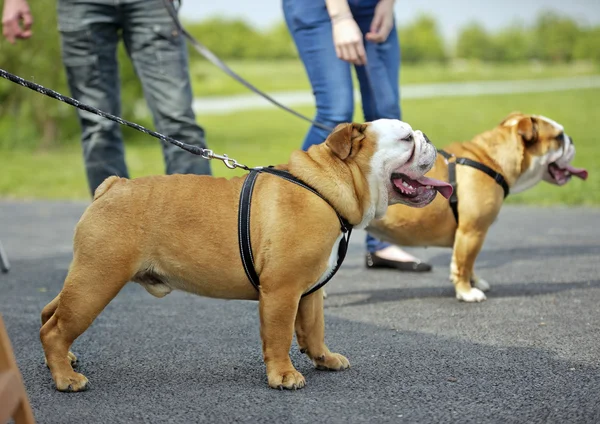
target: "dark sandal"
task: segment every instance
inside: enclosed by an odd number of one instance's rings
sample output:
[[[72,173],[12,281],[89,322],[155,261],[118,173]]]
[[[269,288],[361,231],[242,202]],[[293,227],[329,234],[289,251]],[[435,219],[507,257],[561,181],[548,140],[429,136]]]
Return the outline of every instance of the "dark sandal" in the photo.
[[[418,261],[410,261],[406,262],[400,261],[395,261],[381,258],[374,254],[367,253],[366,258],[366,267],[369,269],[376,269],[380,268],[395,269],[402,271],[411,272],[427,272],[432,270],[432,266],[426,263]]]

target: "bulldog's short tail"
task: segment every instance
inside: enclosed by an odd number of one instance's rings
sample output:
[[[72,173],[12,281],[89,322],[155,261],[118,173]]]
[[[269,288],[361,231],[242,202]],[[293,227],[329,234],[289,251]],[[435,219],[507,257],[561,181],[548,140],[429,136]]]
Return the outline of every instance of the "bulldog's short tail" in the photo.
[[[95,192],[93,200],[95,201],[99,198],[111,188],[113,184],[119,180],[120,178],[116,176],[111,176],[104,180],[100,186],[99,185],[95,191]]]

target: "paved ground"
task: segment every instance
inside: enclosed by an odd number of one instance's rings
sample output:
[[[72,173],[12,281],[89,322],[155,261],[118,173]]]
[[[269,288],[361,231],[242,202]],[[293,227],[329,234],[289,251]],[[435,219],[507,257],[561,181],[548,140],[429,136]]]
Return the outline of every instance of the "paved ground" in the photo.
[[[86,393],[66,394],[56,392],[44,363],[38,335],[40,309],[59,291],[69,265],[72,230],[85,205],[81,203],[12,202],[0,201],[0,239],[11,257],[13,268],[9,275],[0,275],[0,304],[38,421],[44,423],[342,422],[472,423],[600,423],[600,209],[570,208],[537,209],[514,207],[504,208],[487,241],[478,263],[479,272],[494,286],[487,302],[478,305],[455,302],[447,276],[450,250],[432,249],[416,251],[435,265],[434,272],[424,275],[409,275],[389,271],[367,272],[362,264],[362,233],[354,234],[347,261],[330,286],[326,310],[328,345],[349,357],[353,368],[341,373],[315,371],[294,345],[291,359],[308,380],[307,388],[296,392],[279,392],[268,388],[261,358],[256,304],[252,302],[211,300],[178,293],[156,300],[138,286],[128,285],[73,347],[81,360],[80,368],[90,379],[92,387]]]
[[[600,87],[600,75],[542,79],[532,80],[454,82],[446,83],[410,84],[401,86],[401,96],[403,100],[418,98],[453,97],[477,96],[494,94],[498,95],[503,94],[548,92],[577,89],[590,89]],[[272,108],[276,107],[263,98],[249,92],[250,93],[230,96],[208,97],[195,99],[193,104],[195,112],[202,115],[230,113],[235,111],[262,108]],[[314,105],[314,97],[310,91],[287,91],[283,92],[269,93],[275,99],[288,106]],[[360,94],[358,89],[355,93],[355,98],[360,100]]]

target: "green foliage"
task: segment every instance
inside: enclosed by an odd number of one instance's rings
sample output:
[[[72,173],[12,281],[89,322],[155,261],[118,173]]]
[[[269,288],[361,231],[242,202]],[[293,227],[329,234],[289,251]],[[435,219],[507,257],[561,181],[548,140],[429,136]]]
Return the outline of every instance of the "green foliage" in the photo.
[[[421,15],[410,25],[400,28],[399,35],[401,46],[403,62],[409,63],[432,62],[442,62],[446,60],[446,56],[443,38],[438,29],[436,21],[433,17],[425,15]]]
[[[258,31],[242,20],[236,19],[213,18],[200,22],[186,24],[188,32],[221,58],[226,59],[288,59],[297,57],[295,47],[288,30],[283,22],[264,32]],[[191,57],[197,58],[197,53],[190,48]]]
[[[465,27],[460,33],[457,44],[457,56],[461,58],[468,59],[495,60],[497,57],[496,47],[493,39],[480,24],[474,22]]]
[[[494,47],[495,54],[494,61],[501,62],[507,62],[511,63],[524,61],[533,56],[534,46],[534,37],[532,32],[521,26],[514,25],[501,31],[494,36],[492,40]]]
[[[572,60],[574,49],[581,32],[576,22],[569,18],[560,17],[557,13],[547,12],[540,15],[534,28],[536,45],[536,58],[553,62],[567,62]]]
[[[573,55],[575,59],[584,60],[592,60],[599,64],[600,64],[600,27],[597,27],[583,30],[575,45]]]
[[[69,143],[79,138],[80,129],[75,108],[3,79],[0,83],[0,132],[6,136],[0,138],[0,149],[47,149]],[[61,58],[60,39],[55,10],[55,0],[39,0],[30,3],[34,20],[33,35],[31,39],[18,41],[15,45],[11,45],[4,38],[0,38],[0,62],[5,70],[63,94],[70,95]],[[122,84],[123,115],[131,117],[137,100],[141,98],[141,87],[124,49],[121,45],[119,49],[120,72]],[[134,133],[126,130],[125,135]]]
[[[504,29],[495,34],[490,34],[477,23],[470,24],[462,30],[459,36],[457,46],[457,58],[474,59],[493,62],[516,62],[530,60],[537,60],[549,63],[568,63],[575,59],[594,60],[598,61],[600,46],[600,27],[592,28],[582,28],[573,19],[561,16],[552,12],[545,12],[540,14],[532,28],[527,28],[522,25],[514,25]]]
[[[48,147],[57,140],[71,137],[77,130],[75,121],[58,126],[58,121],[64,118],[73,111],[69,106],[58,106],[55,100],[44,98],[37,93],[4,80],[0,84],[0,130],[4,136],[0,140],[0,147],[7,148],[20,146],[27,147],[37,146]],[[2,37],[0,44],[0,62],[5,70],[61,92],[66,92],[67,88],[64,73],[59,71],[61,62],[59,40],[55,13],[48,13],[48,10],[55,10],[55,0],[39,0],[31,4],[35,25],[32,40],[20,41],[13,46]]]

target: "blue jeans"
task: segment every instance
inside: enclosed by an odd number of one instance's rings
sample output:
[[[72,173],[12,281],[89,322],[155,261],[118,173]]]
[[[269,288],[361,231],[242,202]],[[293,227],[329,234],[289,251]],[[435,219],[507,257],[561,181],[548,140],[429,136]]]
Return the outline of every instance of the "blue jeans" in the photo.
[[[189,76],[187,52],[184,39],[174,25],[161,0],[58,0],[58,20],[62,46],[62,58],[72,96],[82,102],[115,115],[121,115],[120,85],[116,52],[120,36],[123,40],[128,54],[141,81],[145,97],[157,131],[184,142],[206,148],[204,131],[196,122],[192,106],[193,99]],[[110,175],[129,177],[124,155],[123,138],[119,124],[88,112],[77,110],[82,132],[82,146],[89,187],[92,193]],[[184,151],[169,143],[163,143],[162,147],[167,174],[212,174],[208,160]]]
[[[283,8],[285,19],[311,83],[316,102],[316,121],[332,128],[341,123],[353,121],[354,109],[353,83],[350,64],[338,58],[336,54],[332,36],[332,28],[324,0],[283,0]],[[400,48],[395,25],[386,41],[380,44],[365,41],[367,60],[367,66],[355,66],[362,100],[362,106],[365,122],[383,118],[401,119],[399,92]],[[349,0],[349,5],[354,18],[363,34],[368,33],[378,0]],[[327,137],[330,132],[312,125],[305,138],[302,148],[305,150],[314,144],[321,144]],[[367,250],[372,253],[390,245],[367,234]]]

